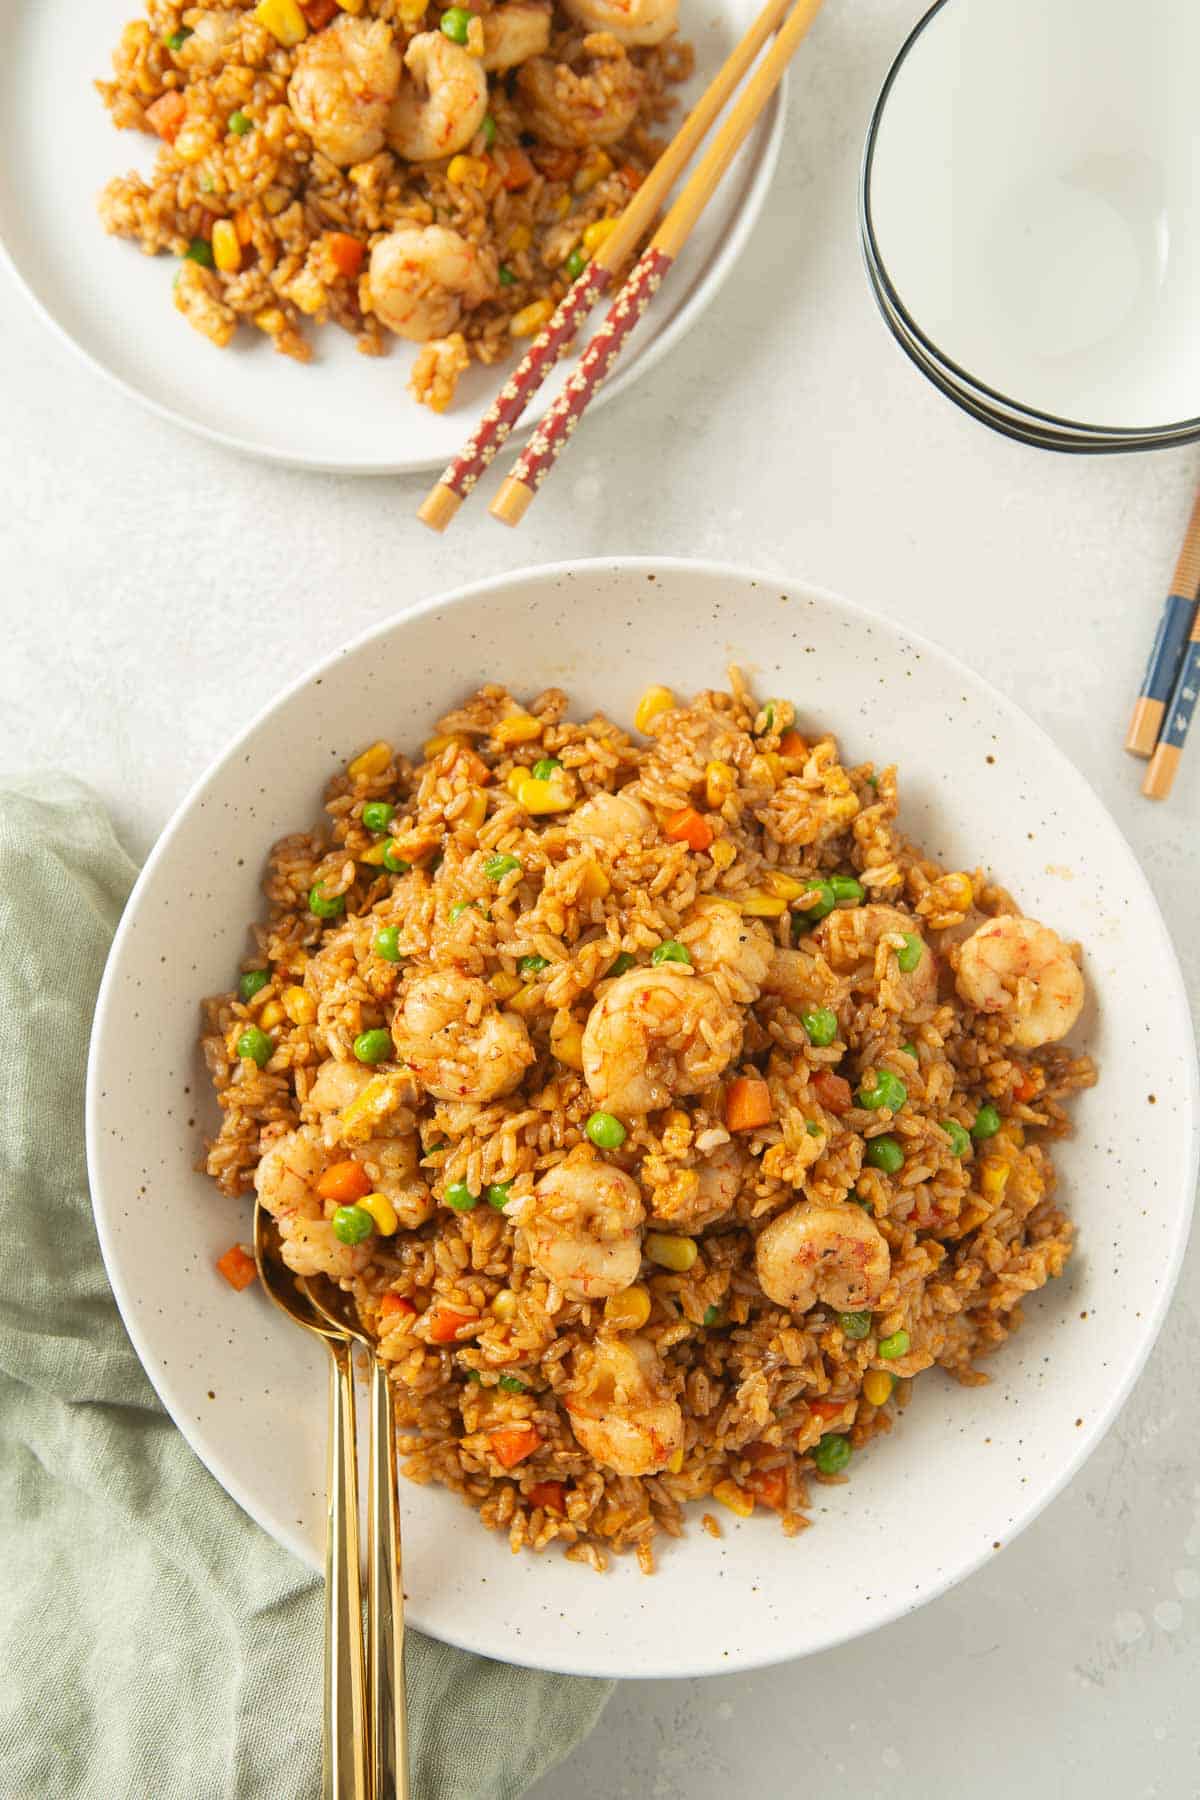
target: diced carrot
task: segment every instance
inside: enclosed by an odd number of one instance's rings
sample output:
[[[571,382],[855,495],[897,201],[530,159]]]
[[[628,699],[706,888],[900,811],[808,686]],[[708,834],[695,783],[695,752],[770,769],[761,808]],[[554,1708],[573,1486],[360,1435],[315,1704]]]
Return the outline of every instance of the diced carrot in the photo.
[[[635,192],[640,188],[644,179],[644,174],[631,164],[627,163],[618,168],[617,175],[631,194]]]
[[[310,29],[315,32],[324,29],[338,13],[339,7],[336,0],[301,0],[301,10]]]
[[[490,1433],[489,1438],[493,1452],[504,1468],[511,1468],[536,1451],[543,1442],[539,1434],[532,1426],[523,1425],[500,1428]]]
[[[824,1420],[829,1420],[839,1416],[847,1410],[848,1402],[842,1401],[812,1400],[808,1402],[809,1410],[818,1417]]]
[[[840,1114],[850,1109],[852,1102],[852,1091],[848,1081],[828,1070],[821,1070],[813,1078],[813,1087],[823,1106],[832,1113]]]
[[[795,729],[789,729],[782,734],[779,745],[779,753],[786,757],[802,758],[808,755],[808,746],[804,738]]]
[[[249,210],[245,208],[240,208],[235,211],[233,217],[238,243],[244,247],[251,242],[253,234],[253,221]]]
[[[695,851],[704,851],[711,846],[714,836],[711,826],[693,807],[688,807],[670,815],[663,827],[665,836],[672,841],[685,842]]]
[[[316,1185],[319,1198],[336,1201],[340,1204],[353,1204],[371,1191],[371,1181],[362,1166],[353,1159],[346,1159],[330,1166],[322,1175]]]
[[[482,786],[490,783],[493,779],[493,772],[473,749],[463,746],[454,759],[454,767],[463,769],[473,781]]]
[[[1039,1075],[1036,1069],[1031,1068],[1023,1071],[1013,1089],[1014,1098],[1020,1103],[1028,1103],[1039,1093],[1041,1086]]]
[[[784,1468],[777,1467],[767,1470],[756,1470],[747,1479],[746,1486],[755,1494],[756,1498],[777,1512],[783,1511],[786,1503],[787,1480]]]
[[[157,135],[166,143],[174,143],[186,116],[187,104],[183,94],[176,90],[169,90],[146,108],[146,118]]]
[[[533,154],[533,160],[537,168],[551,180],[570,180],[579,165],[579,153],[569,149],[551,145],[538,145]]]
[[[741,1131],[757,1128],[770,1122],[773,1112],[769,1088],[766,1082],[760,1078],[737,1077],[727,1087],[725,1099],[725,1119],[729,1131]]]
[[[347,233],[332,232],[327,235],[327,243],[331,259],[338,274],[351,279],[359,274],[364,259],[366,247],[362,240]]]
[[[216,1269],[236,1291],[242,1291],[256,1280],[257,1272],[254,1258],[239,1244],[233,1244],[216,1262]]]
[[[444,1344],[454,1342],[459,1331],[465,1327],[477,1323],[478,1314],[460,1312],[440,1307],[431,1317],[430,1338],[434,1343]]]
[[[414,1303],[408,1298],[390,1292],[383,1295],[380,1302],[379,1312],[382,1318],[413,1317],[417,1315],[417,1309]]]
[[[491,152],[492,158],[499,173],[502,185],[506,190],[515,191],[528,185],[534,178],[536,171],[534,165],[524,150],[514,146],[498,146]]]
[[[525,1497],[534,1505],[559,1514],[565,1513],[565,1485],[555,1480],[532,1484]]]

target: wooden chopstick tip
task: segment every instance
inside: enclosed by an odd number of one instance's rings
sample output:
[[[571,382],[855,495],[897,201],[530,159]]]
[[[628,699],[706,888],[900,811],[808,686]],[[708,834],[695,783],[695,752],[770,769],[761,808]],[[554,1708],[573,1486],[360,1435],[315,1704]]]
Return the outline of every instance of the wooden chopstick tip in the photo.
[[[1135,703],[1125,743],[1126,752],[1142,758],[1152,757],[1156,745],[1165,709],[1162,701],[1143,696]]]
[[[1160,742],[1155,749],[1146,771],[1141,791],[1145,797],[1155,800],[1165,800],[1170,794],[1178,769],[1182,753],[1178,746]]]
[[[491,515],[506,525],[514,528],[519,525],[535,496],[535,490],[510,474],[505,481],[489,509]]]
[[[444,482],[439,481],[430,491],[418,510],[417,518],[432,530],[439,533],[444,532],[455,516],[462,503],[462,497]]]

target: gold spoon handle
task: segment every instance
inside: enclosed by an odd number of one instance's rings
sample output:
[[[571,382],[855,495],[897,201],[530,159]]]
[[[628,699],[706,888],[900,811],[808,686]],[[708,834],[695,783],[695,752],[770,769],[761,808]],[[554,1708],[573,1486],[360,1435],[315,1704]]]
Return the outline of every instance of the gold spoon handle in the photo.
[[[395,1441],[393,1395],[385,1364],[371,1357],[371,1418],[368,1529],[368,1653],[374,1800],[409,1800],[410,1790],[404,1664],[404,1608]]]
[[[323,1765],[323,1800],[370,1800],[366,1723],[361,1578],[358,1531],[355,1407],[352,1355],[348,1343],[329,1338],[330,1367],[327,1484],[325,1670]]]

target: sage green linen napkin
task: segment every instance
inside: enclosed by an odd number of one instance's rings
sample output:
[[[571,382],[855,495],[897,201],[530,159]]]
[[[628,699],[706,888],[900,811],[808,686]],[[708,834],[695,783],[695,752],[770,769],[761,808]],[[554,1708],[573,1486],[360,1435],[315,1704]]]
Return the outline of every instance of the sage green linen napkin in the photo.
[[[0,789],[0,1627],[0,1795],[6,1800],[260,1800],[314,1800],[320,1789],[322,1590],[308,1570],[273,1543],[216,1484],[163,1411],[126,1337],[103,1270],[89,1206],[83,1143],[84,1070],[91,1014],[106,952],[135,873],[96,799],[76,783],[58,778],[22,780]],[[512,1800],[592,1729],[611,1684],[517,1670],[409,1634],[407,1657],[416,1800]]]

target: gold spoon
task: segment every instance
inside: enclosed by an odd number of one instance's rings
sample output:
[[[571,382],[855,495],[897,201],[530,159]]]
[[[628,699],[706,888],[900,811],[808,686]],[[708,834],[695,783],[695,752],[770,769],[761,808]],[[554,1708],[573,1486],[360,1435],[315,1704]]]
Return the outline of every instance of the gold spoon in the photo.
[[[370,1434],[368,1504],[368,1694],[374,1800],[409,1800],[410,1786],[403,1650],[404,1610],[393,1394],[385,1365],[377,1358],[375,1342],[364,1332],[351,1298],[326,1277],[303,1279],[297,1284],[322,1318],[363,1345],[370,1370]]]
[[[339,1322],[317,1311],[281,1258],[273,1219],[257,1201],[254,1216],[254,1255],[260,1281],[270,1300],[293,1321],[322,1339],[330,1354],[326,1553],[325,1672],[322,1800],[371,1800],[367,1747],[361,1577],[359,1554],[354,1383],[350,1335]]]

